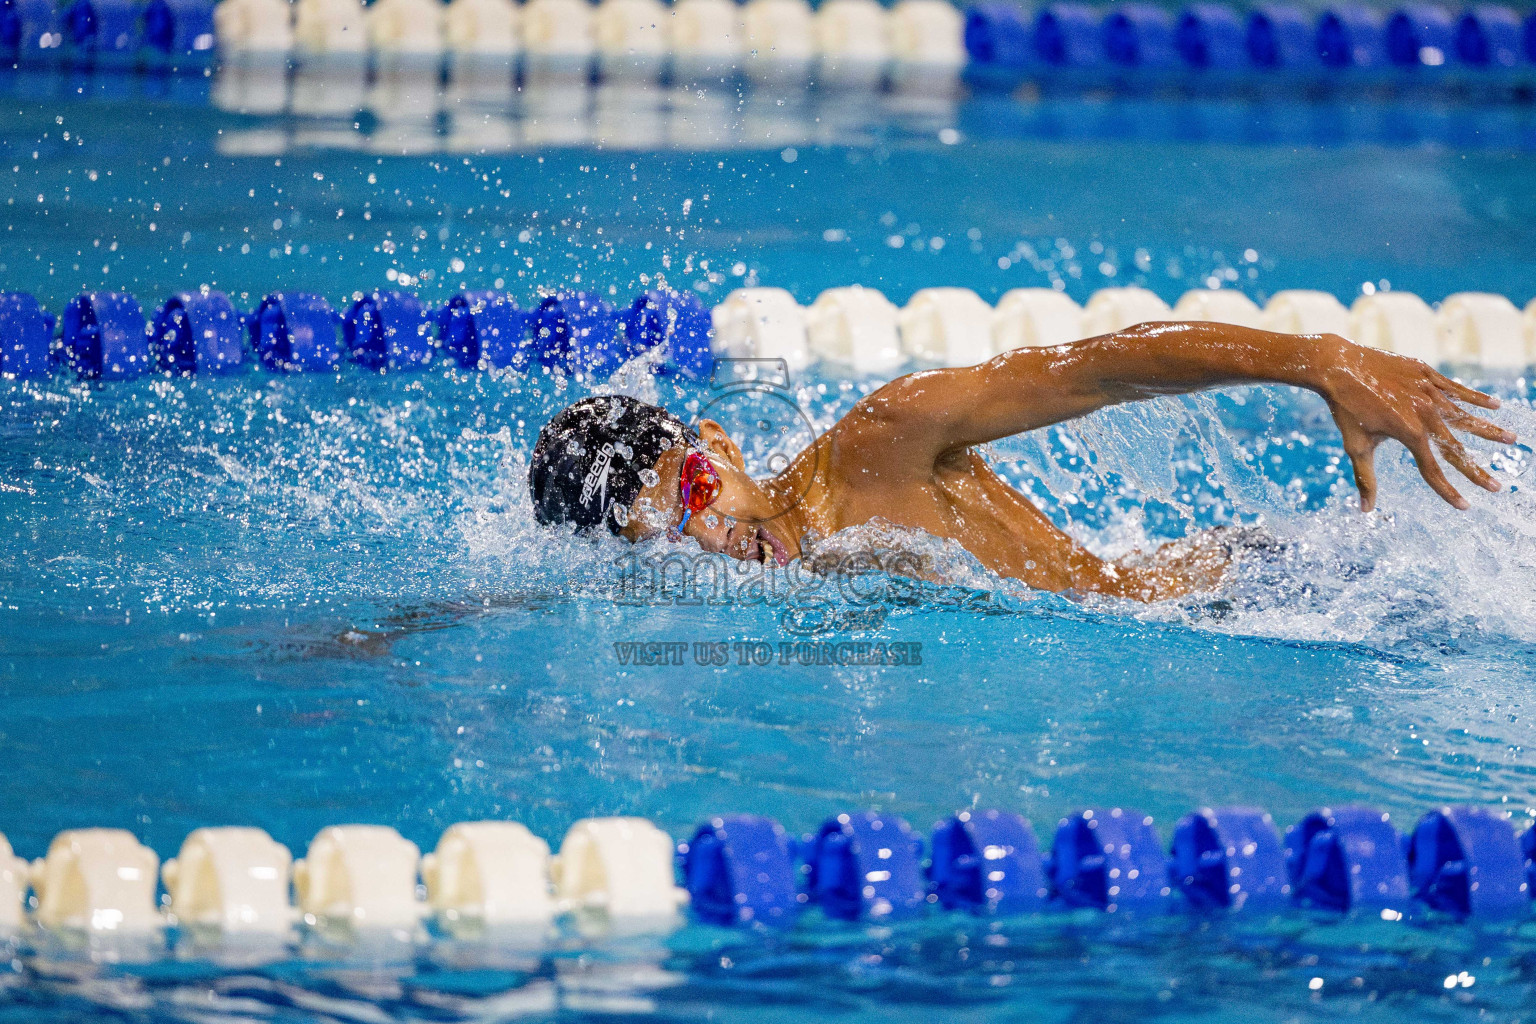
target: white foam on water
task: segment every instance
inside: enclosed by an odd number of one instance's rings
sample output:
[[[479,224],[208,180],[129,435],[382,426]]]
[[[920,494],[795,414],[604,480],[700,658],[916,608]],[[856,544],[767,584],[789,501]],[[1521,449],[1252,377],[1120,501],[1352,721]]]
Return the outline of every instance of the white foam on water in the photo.
[[[1333,439],[1312,437],[1319,459],[1338,459],[1338,477],[1322,510],[1300,509],[1292,494],[1260,473],[1254,454],[1222,425],[1212,398],[1203,397],[1184,406],[1153,402],[1087,420],[1078,432],[1098,453],[1097,473],[1118,472],[1138,493],[1188,508],[1188,501],[1169,487],[1170,449],[1154,440],[1184,428],[1194,436],[1207,467],[1207,478],[1232,504],[1232,520],[1258,524],[1280,544],[1278,550],[1243,556],[1216,594],[1144,607],[1127,602],[1095,601],[1095,605],[1152,620],[1182,622],[1201,629],[1304,641],[1361,643],[1385,647],[1409,644],[1457,643],[1479,636],[1536,640],[1536,491],[1529,448],[1470,444],[1483,463],[1491,463],[1507,490],[1490,495],[1444,467],[1473,507],[1464,513],[1443,502],[1421,479],[1405,449],[1391,441],[1377,451],[1378,511],[1362,515],[1347,463]],[[1105,556],[1154,545],[1133,510],[1096,535],[1082,538]],[[1489,416],[1524,438],[1536,437],[1536,417],[1529,402],[1515,400]]]

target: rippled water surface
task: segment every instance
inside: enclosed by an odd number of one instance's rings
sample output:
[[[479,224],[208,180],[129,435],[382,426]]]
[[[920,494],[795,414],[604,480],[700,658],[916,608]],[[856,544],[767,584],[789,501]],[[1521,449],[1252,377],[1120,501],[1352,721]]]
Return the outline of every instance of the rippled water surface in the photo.
[[[912,542],[945,565],[950,584],[870,608],[856,595],[823,594],[812,622],[791,602],[750,597],[793,578],[733,578],[732,600],[695,606],[623,594],[624,545],[575,541],[532,527],[523,479],[537,428],[587,386],[434,367],[418,374],[370,374],[350,365],[333,375],[0,383],[0,831],[31,858],[63,827],[126,826],[166,858],[200,824],[257,824],[298,852],[324,824],[388,823],[427,849],[452,821],[511,816],[552,840],[587,814],[641,814],[681,838],[703,815],[741,810],[771,814],[798,832],[847,807],[879,806],[923,828],[960,806],[1017,808],[1045,835],[1074,806],[1136,805],[1168,836],[1177,817],[1200,804],[1257,803],[1284,825],[1317,805],[1367,800],[1405,827],[1441,801],[1500,807],[1529,824],[1536,560],[1529,449],[1485,450],[1512,489],[1456,514],[1421,486],[1399,448],[1383,449],[1382,512],[1359,516],[1327,409],[1302,392],[1256,388],[1129,408],[993,446],[1001,469],[1086,544],[1113,554],[1217,524],[1260,525],[1283,544],[1211,597],[1146,608],[1020,592],[930,542]],[[790,287],[803,302],[832,284],[873,284],[898,301],[927,284],[965,284],[986,295],[1056,280],[1079,300],[1104,283],[1143,283],[1169,298],[1211,277],[1260,298],[1282,287],[1410,287],[1431,299],[1466,287],[1536,294],[1536,170],[1513,128],[1489,144],[1349,129],[1397,115],[1366,103],[1298,108],[1317,127],[1305,140],[1216,128],[1203,134],[1020,130],[983,101],[932,103],[916,114],[882,99],[856,121],[818,128],[827,98],[780,116],[789,140],[744,128],[706,153],[580,138],[560,146],[480,146],[450,153],[440,118],[424,155],[360,152],[382,129],[356,118],[317,138],[313,120],[226,113],[178,96],[29,94],[15,84],[0,110],[6,228],[0,236],[0,283],[38,293],[55,309],[81,287],[122,287],[151,304],[173,289],[207,283],[245,298],[300,284],[340,301],[391,276],[434,298],[468,287],[595,287],[622,297],[658,277],[716,298],[745,279]],[[1536,930],[1294,916],[1268,921],[938,918],[869,931],[814,919],[773,940],[692,927],[664,939],[563,937],[543,947],[464,941],[340,945],[315,935],[289,951],[151,947],[23,937],[0,974],[0,1019],[454,1020],[651,1015],[680,1019],[1118,1020],[1527,1019],[1536,986]],[[622,665],[615,645],[633,641],[772,642],[809,638],[921,644],[921,664],[897,667]],[[793,382],[793,398],[823,427],[873,385],[824,370]],[[1023,113],[1079,126],[1202,110],[1179,103],[1127,108],[1063,101]],[[613,383],[687,415],[714,401],[707,387],[636,375]],[[1525,381],[1486,381],[1509,401],[1496,418],[1527,436],[1536,426]],[[761,468],[768,454],[749,405],[723,413]],[[1523,113],[1469,111],[1509,128]]]

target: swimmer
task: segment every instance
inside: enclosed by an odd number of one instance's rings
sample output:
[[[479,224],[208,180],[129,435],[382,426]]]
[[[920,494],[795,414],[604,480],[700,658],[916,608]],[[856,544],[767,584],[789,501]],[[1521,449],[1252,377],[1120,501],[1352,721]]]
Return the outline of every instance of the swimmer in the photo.
[[[1205,322],[1143,324],[1122,332],[1055,347],[1016,349],[977,366],[915,371],[871,393],[771,479],[749,477],[740,448],[719,424],[705,418],[693,430],[664,409],[622,396],[592,397],[564,409],[542,430],[530,461],[530,487],[537,521],[592,532],[600,527],[635,542],[656,536],[691,537],[706,551],[785,565],[810,547],[812,539],[878,520],[955,541],[992,571],[1038,589],[1156,601],[1213,589],[1224,575],[1234,549],[1215,535],[1202,535],[1110,562],[1093,555],[1052,524],[1045,514],[991,469],[976,446],[1086,415],[1109,405],[1247,383],[1293,385],[1316,392],[1328,403],[1353,466],[1362,512],[1376,506],[1375,449],[1388,438],[1409,449],[1426,484],[1458,510],[1470,507],[1441,470],[1436,453],[1475,485],[1496,493],[1502,486],[1465,450],[1455,431],[1507,445],[1516,435],[1462,407],[1498,408],[1499,400],[1449,379],[1421,361],[1360,346],[1334,335],[1297,336]]]

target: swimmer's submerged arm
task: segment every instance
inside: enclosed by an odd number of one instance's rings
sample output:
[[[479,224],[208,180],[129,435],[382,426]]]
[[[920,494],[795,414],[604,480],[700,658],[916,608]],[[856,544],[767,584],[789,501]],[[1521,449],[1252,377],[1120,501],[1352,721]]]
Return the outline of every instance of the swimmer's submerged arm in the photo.
[[[1411,451],[1426,482],[1451,505],[1468,507],[1436,462],[1435,451],[1477,485],[1496,492],[1501,486],[1469,456],[1452,429],[1500,443],[1514,443],[1515,434],[1466,411],[1458,402],[1494,410],[1498,400],[1451,380],[1420,361],[1359,346],[1335,335],[1288,335],[1229,325],[1202,323],[1147,323],[1123,332],[1056,347],[1012,350],[978,366],[913,373],[872,394],[861,405],[903,444],[933,448],[933,457],[1074,418],[1117,403],[1246,383],[1286,384],[1313,390],[1328,401],[1353,464],[1364,511],[1373,507],[1375,497],[1374,450],[1384,438],[1395,438]]]

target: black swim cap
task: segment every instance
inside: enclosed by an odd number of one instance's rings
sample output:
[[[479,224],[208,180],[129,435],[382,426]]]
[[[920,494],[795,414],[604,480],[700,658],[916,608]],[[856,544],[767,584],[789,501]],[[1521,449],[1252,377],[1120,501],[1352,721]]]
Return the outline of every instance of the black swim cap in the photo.
[[[586,532],[602,522],[616,535],[628,522],[630,508],[645,484],[643,475],[651,473],[659,457],[670,448],[698,438],[680,419],[661,408],[623,395],[609,395],[585,399],[562,410],[541,431],[530,462],[529,484],[537,522],[546,525],[574,522],[579,532]]]

